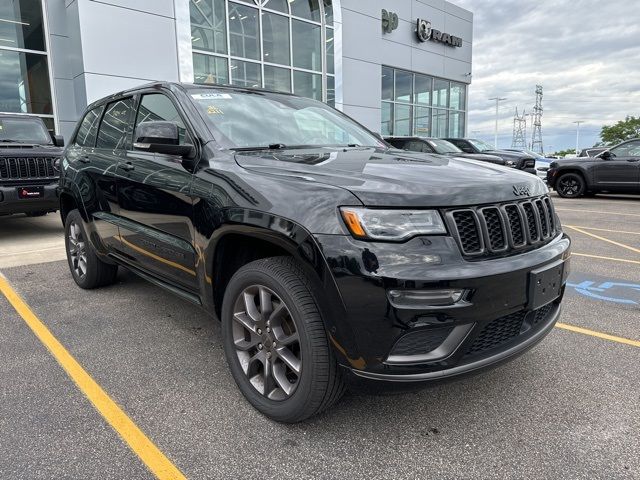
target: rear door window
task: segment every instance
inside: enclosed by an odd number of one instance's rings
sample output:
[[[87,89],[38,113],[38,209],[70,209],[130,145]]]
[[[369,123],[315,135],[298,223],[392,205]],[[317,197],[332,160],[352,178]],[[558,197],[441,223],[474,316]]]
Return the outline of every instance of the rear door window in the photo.
[[[93,109],[88,112],[83,119],[76,135],[74,143],[80,146],[87,147],[94,147],[96,141],[100,116],[102,110],[102,106]]]
[[[133,108],[133,98],[126,98],[107,105],[104,115],[100,124],[96,146],[97,148],[118,149],[125,149],[128,142],[129,130],[129,125],[132,118]]]

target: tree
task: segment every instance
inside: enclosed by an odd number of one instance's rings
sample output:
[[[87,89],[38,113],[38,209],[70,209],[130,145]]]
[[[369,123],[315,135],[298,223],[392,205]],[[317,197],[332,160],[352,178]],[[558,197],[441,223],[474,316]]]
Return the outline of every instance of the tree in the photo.
[[[575,148],[571,148],[572,149],[561,150],[555,152],[551,155],[559,157],[571,156],[575,156],[576,152],[575,153]]]
[[[606,125],[602,127],[600,135],[603,142],[609,145],[616,144],[629,139],[640,137],[640,117],[627,116],[624,121],[619,121],[615,124],[610,126]]]

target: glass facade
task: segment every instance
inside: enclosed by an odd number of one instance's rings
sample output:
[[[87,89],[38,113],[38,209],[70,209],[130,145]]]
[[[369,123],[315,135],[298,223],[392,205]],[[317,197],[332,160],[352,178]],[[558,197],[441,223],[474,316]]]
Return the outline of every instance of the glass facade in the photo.
[[[333,9],[332,0],[190,0],[191,37],[193,53],[194,82],[205,84],[219,83],[289,92],[323,101],[333,105],[335,101]]]
[[[465,84],[389,67],[382,67],[382,88],[381,129],[382,135],[409,136],[413,135],[439,137],[463,137],[465,133],[466,89]]]
[[[53,103],[52,98],[41,0],[13,0],[11,1],[0,1],[0,111],[6,112],[32,114],[40,116],[50,130],[54,129]]]

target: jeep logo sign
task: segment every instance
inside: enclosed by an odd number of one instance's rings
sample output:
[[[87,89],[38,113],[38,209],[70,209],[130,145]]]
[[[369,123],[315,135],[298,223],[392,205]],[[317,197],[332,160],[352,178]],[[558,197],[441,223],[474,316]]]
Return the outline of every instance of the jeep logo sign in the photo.
[[[419,41],[424,42],[429,40],[445,44],[454,47],[462,47],[462,38],[446,33],[440,31],[432,28],[431,22],[421,19],[417,19],[417,28],[416,32]]]
[[[382,27],[384,33],[391,33],[398,28],[399,20],[397,14],[393,12],[389,12],[383,8],[382,13]]]
[[[513,191],[514,195],[519,196],[530,196],[531,194],[530,187],[527,185],[514,185],[513,187]]]

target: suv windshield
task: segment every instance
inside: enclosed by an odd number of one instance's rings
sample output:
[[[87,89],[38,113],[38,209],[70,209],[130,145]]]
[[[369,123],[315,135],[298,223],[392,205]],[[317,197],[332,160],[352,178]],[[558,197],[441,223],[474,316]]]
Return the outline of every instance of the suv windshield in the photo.
[[[431,139],[427,141],[435,150],[437,154],[456,153],[460,153],[463,151],[453,144],[445,140],[437,139]]]
[[[478,140],[469,140],[469,142],[473,145],[480,151],[489,151],[494,150],[494,147],[482,141]]]
[[[387,148],[378,138],[339,112],[318,101],[289,95],[256,91],[231,91],[209,88],[189,90],[189,94],[198,107],[214,133],[215,140],[227,149],[246,148],[267,148],[275,146],[279,148],[311,146],[371,146]]]
[[[47,129],[39,118],[19,117],[5,117],[0,119],[0,142],[13,143],[51,144],[52,140]]]

